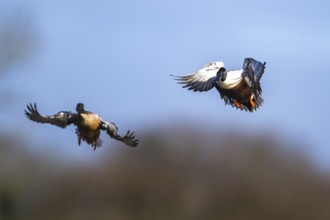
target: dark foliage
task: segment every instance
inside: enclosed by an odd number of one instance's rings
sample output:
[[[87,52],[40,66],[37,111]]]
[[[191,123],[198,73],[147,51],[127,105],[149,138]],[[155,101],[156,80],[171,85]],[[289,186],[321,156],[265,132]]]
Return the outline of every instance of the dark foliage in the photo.
[[[265,136],[250,137],[243,134],[217,137],[199,133],[177,131],[178,135],[169,139],[166,134],[156,133],[143,138],[140,147],[135,149],[110,146],[109,151],[104,147],[105,154],[120,149],[116,156],[103,157],[97,166],[88,166],[81,163],[69,164],[65,169],[54,166],[47,158],[41,159],[31,155],[24,149],[24,144],[2,138],[0,160],[0,215],[0,219],[50,220],[83,219],[139,219],[143,220],[166,219],[229,219],[233,220],[278,219],[285,220],[330,219],[330,181],[327,176],[318,171],[303,154],[293,147],[281,144]]]

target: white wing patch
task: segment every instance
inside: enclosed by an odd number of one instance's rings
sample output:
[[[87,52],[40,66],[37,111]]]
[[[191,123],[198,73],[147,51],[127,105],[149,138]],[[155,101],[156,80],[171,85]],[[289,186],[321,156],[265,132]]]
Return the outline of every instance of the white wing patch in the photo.
[[[221,68],[222,67],[224,67],[224,63],[220,61],[216,61],[209,63],[203,66],[201,70],[198,70],[201,71],[204,69],[206,69],[206,71],[217,69],[217,70]]]
[[[183,88],[187,88],[190,90],[202,92],[203,91],[207,91],[213,88],[215,79],[217,75],[218,70],[222,67],[224,67],[224,66],[223,62],[217,61],[216,62],[212,62],[203,66],[200,70],[189,75],[181,76],[175,76],[177,80],[178,80],[180,84],[184,84]]]
[[[230,89],[234,87],[239,84],[242,80],[243,79],[241,73],[242,75],[243,70],[242,69],[240,70],[228,71],[227,74],[226,80],[224,81],[220,81],[220,87],[226,89]]]

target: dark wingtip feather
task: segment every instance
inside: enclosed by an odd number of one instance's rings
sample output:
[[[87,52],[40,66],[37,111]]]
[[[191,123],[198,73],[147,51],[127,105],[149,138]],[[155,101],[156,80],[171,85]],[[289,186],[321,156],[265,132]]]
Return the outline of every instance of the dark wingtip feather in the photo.
[[[180,76],[175,75],[171,74],[169,75],[172,77],[176,80],[182,80],[182,77]]]
[[[171,74],[171,75],[174,79],[175,80],[176,80],[178,84],[186,84],[187,83],[185,79],[183,77],[174,75]]]
[[[135,147],[139,144],[139,140],[137,139],[136,138],[134,132],[132,132],[129,130],[128,130],[122,140],[124,140],[122,141],[128,145],[128,146]]]
[[[36,103],[34,103],[34,105],[31,103],[30,102],[27,106],[27,110],[24,110],[26,117],[32,120],[31,117],[33,113],[38,113]]]

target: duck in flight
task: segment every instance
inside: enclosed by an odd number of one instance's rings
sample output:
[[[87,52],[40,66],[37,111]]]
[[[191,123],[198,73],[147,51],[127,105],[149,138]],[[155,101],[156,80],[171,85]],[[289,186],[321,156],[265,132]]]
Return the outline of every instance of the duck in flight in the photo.
[[[124,143],[129,146],[134,147],[138,145],[138,139],[135,138],[134,132],[127,131],[127,133],[123,137],[118,134],[118,127],[114,123],[105,121],[98,115],[94,113],[84,110],[84,103],[78,103],[76,107],[76,114],[69,111],[61,111],[54,115],[48,116],[44,116],[39,113],[36,104],[32,105],[32,104],[27,105],[27,110],[25,110],[25,115],[31,120],[40,123],[48,123],[63,128],[73,123],[76,127],[76,133],[78,137],[78,145],[81,145],[81,140],[86,142],[92,146],[94,150],[102,145],[102,140],[99,138],[101,130],[105,131],[109,136],[115,139]]]
[[[225,104],[228,104],[241,110],[252,112],[261,106],[263,99],[261,95],[262,90],[259,82],[264,72],[266,62],[262,63],[252,58],[245,58],[242,69],[227,71],[224,66],[224,63],[220,61],[209,63],[196,72],[192,74],[184,76],[173,76],[178,80],[180,84],[184,84],[182,88],[187,88],[190,90],[201,92],[208,91],[215,87],[220,94],[220,97],[224,100]]]

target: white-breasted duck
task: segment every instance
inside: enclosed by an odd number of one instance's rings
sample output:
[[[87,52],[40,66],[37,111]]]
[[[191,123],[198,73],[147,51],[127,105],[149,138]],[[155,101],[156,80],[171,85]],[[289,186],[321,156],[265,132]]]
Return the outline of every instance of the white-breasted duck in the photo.
[[[48,116],[43,116],[38,112],[36,104],[32,105],[33,104],[27,105],[27,110],[25,110],[25,115],[31,120],[40,123],[48,123],[63,128],[73,123],[76,127],[76,133],[78,137],[78,144],[81,145],[81,140],[85,141],[92,146],[94,150],[102,145],[102,140],[99,138],[100,134],[100,130],[106,131],[107,134],[111,137],[126,144],[126,145],[134,147],[138,145],[138,139],[135,138],[134,132],[127,131],[127,133],[122,138],[118,133],[118,127],[114,123],[105,121],[98,115],[89,111],[85,111],[83,103],[78,103],[76,107],[76,114],[69,111],[61,111],[54,115]]]
[[[183,88],[187,88],[190,90],[202,92],[208,91],[214,87],[217,89],[225,103],[242,110],[252,112],[261,106],[263,99],[261,95],[262,90],[259,82],[264,72],[266,62],[262,63],[252,58],[244,58],[243,69],[237,70],[227,71],[224,66],[224,63],[220,61],[209,63],[196,72],[192,74],[184,76],[173,76],[178,80],[180,84],[184,84]]]

